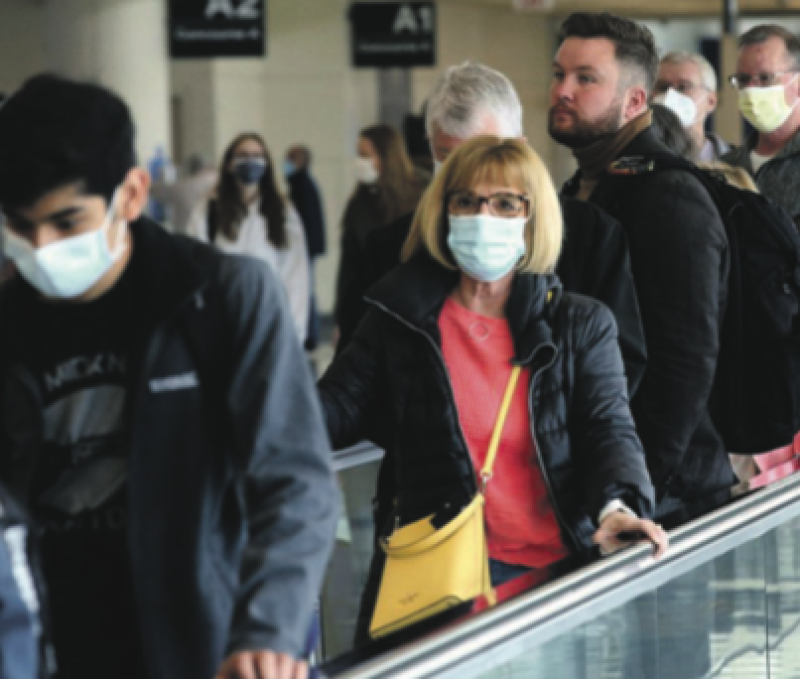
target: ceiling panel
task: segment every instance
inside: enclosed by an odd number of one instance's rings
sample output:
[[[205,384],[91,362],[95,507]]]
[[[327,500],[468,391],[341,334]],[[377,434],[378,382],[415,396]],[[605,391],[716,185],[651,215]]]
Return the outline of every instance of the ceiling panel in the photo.
[[[644,16],[717,16],[721,14],[723,5],[722,0],[555,0],[555,9],[543,13],[563,14],[578,11],[608,11],[620,14]],[[800,10],[800,0],[739,0],[739,12],[749,14],[760,14],[785,13]],[[441,3],[483,5],[511,7],[513,0],[437,0]]]

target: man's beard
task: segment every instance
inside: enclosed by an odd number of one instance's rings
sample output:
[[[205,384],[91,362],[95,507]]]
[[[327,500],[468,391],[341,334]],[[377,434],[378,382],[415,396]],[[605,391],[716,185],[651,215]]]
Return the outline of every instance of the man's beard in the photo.
[[[554,116],[557,105],[550,108],[548,116],[548,131],[551,137],[558,143],[572,149],[582,149],[598,141],[603,138],[614,134],[621,128],[622,104],[621,100],[615,100],[604,115],[600,118],[590,122],[578,118],[574,112],[570,111],[573,116],[574,126],[568,130],[554,130]]]

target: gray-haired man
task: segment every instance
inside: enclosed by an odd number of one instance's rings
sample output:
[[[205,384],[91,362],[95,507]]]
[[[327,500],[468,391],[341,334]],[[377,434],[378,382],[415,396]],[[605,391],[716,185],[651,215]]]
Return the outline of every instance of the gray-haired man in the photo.
[[[743,168],[753,175],[760,192],[788,211],[796,223],[800,226],[800,193],[796,188],[800,175],[800,110],[800,41],[793,33],[778,25],[759,25],[740,36],[736,74],[729,80],[739,91],[739,107],[742,114],[756,129],[757,133],[749,137],[744,145],[726,155],[724,161]]]
[[[653,92],[653,100],[664,104],[675,111],[694,142],[699,160],[707,162],[714,161],[730,150],[729,145],[720,137],[714,133],[706,132],[705,125],[707,119],[717,108],[717,77],[713,67],[702,55],[683,51],[672,51],[661,58],[656,82]]]
[[[634,392],[643,373],[646,360],[644,339],[630,266],[626,239],[620,225],[601,210],[590,204],[565,198],[562,207],[567,234],[556,272],[560,277],[565,290],[593,297],[607,304],[615,314],[630,393]],[[426,128],[435,165],[440,166],[456,148],[469,139],[481,135],[524,138],[522,106],[513,85],[505,75],[482,64],[466,62],[447,69],[436,82],[427,100]],[[400,263],[400,252],[411,227],[414,214],[410,214],[385,227],[376,229],[367,238],[367,258],[371,268],[362,288],[365,292]]]

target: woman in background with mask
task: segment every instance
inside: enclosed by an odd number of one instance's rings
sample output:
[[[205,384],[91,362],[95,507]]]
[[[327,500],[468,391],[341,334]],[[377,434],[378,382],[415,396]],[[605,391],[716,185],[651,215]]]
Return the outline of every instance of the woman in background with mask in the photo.
[[[628,406],[624,373],[612,313],[598,301],[564,293],[553,271],[562,243],[561,211],[551,179],[536,153],[520,141],[481,136],[464,143],[448,158],[419,205],[401,265],[372,288],[367,299],[371,307],[350,344],[334,361],[319,383],[330,438],[335,448],[350,446],[367,436],[386,451],[376,497],[376,525],[383,534],[437,512],[456,513],[468,504],[483,484],[491,579],[495,586],[531,570],[545,568],[571,554],[589,555],[596,544],[608,553],[620,548],[629,534],[641,532],[663,552],[668,542],[663,530],[645,518],[654,510],[653,490]],[[522,366],[490,480],[478,478],[513,366]],[[370,619],[383,566],[382,552],[376,549],[358,620],[362,639]]]
[[[187,227],[187,234],[214,244],[223,251],[254,256],[267,262],[281,279],[286,289],[298,338],[302,343],[305,339],[308,313],[308,260],[302,223],[292,204],[279,192],[270,155],[263,138],[255,133],[243,133],[236,137],[225,151],[220,167],[220,179],[211,199],[201,204],[194,210]]]
[[[408,156],[402,136],[392,126],[380,124],[366,128],[359,135],[355,165],[357,185],[345,209],[342,224],[341,257],[337,282],[335,317],[340,333],[339,342],[341,346],[346,346],[365,310],[363,301],[364,287],[365,246],[368,233],[372,230],[386,225],[415,208],[426,183],[426,178],[418,174]]]

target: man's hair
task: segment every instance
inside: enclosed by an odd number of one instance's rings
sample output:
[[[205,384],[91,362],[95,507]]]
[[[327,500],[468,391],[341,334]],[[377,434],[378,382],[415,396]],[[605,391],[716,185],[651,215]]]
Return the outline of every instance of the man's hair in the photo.
[[[97,85],[75,82],[52,75],[38,75],[26,81],[20,90],[13,94],[0,109],[0,205],[21,207],[30,205],[50,191],[76,183],[84,194],[102,196],[108,201],[129,170],[136,165],[134,145],[134,126],[129,109],[117,95]]]
[[[652,112],[652,123],[651,128],[658,138],[675,154],[692,161],[697,159],[698,151],[692,138],[674,111],[666,106],[658,103],[653,103],[649,105]]]
[[[773,24],[762,24],[754,27],[746,32],[739,38],[738,45],[740,49],[747,46],[762,44],[771,38],[776,37],[782,39],[788,54],[793,63],[793,68],[796,69],[800,68],[800,39],[793,33],[779,25]]]
[[[491,115],[502,129],[502,133],[510,137],[523,137],[522,107],[514,87],[505,75],[484,65],[467,61],[459,65],[448,68],[435,83],[426,105],[426,130],[428,137],[432,136],[435,127],[446,134],[460,138],[467,138],[477,133],[484,124],[484,116]]]
[[[596,38],[604,38],[614,43],[616,59],[628,74],[628,84],[634,83],[644,85],[648,98],[655,85],[659,63],[654,36],[648,28],[633,21],[607,13],[573,13],[562,24],[559,36],[559,43],[571,37],[587,39]]]
[[[691,63],[697,66],[699,71],[702,85],[708,90],[713,92],[717,90],[718,83],[716,74],[714,68],[706,58],[699,54],[686,51],[671,51],[663,56],[660,63],[678,65],[686,63]]]

